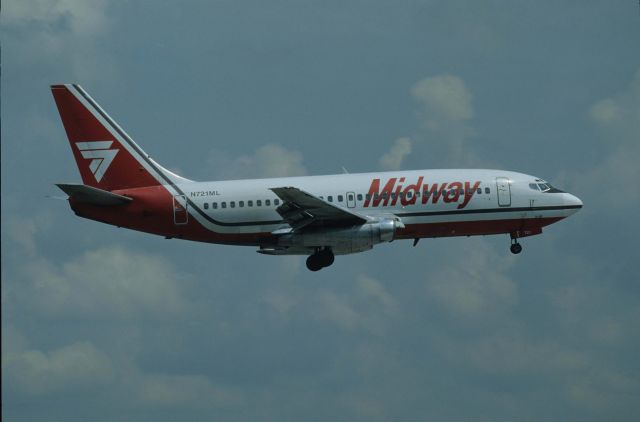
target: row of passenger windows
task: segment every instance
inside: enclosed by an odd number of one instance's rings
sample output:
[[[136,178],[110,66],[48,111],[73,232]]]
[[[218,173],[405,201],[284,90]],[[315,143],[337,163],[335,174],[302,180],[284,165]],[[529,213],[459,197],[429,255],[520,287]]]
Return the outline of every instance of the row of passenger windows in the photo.
[[[219,204],[221,209],[227,209],[227,203],[228,202],[224,201],[219,203],[215,202],[211,203],[211,209],[218,209]],[[246,207],[254,207],[254,201],[252,200],[246,200]],[[263,200],[255,200],[255,206],[259,207],[263,206]],[[245,207],[245,201],[237,201],[237,206],[241,208]],[[230,201],[228,204],[230,208],[236,208],[236,201]],[[264,206],[271,206],[271,200],[267,198],[264,202]],[[276,206],[280,205],[280,199],[273,199],[273,205]],[[204,209],[209,209],[209,203],[204,203]]]
[[[267,206],[271,206],[272,200],[268,199],[264,200],[258,200],[236,201],[230,201],[228,204],[229,208],[236,208],[236,204],[238,208],[248,207],[254,207],[254,202],[256,207]],[[347,196],[347,200],[351,202],[357,197],[357,201],[361,201],[365,198],[371,201],[372,197],[369,193],[365,195],[361,194],[356,195],[349,193]],[[414,192],[410,191],[405,194],[403,192],[390,194],[391,199],[403,198],[410,199],[414,196]],[[211,209],[227,209],[227,201],[222,202],[211,202]],[[373,200],[382,199],[387,199],[387,192],[380,195],[377,194],[373,195]],[[336,195],[337,202],[344,202],[344,195]],[[442,193],[448,192],[448,195],[456,195],[456,189],[451,189]],[[334,195],[327,195],[327,202],[334,202]],[[273,199],[273,206],[280,206],[280,199]],[[431,192],[425,190],[421,195],[427,197],[430,196]],[[484,190],[484,194],[489,194],[491,189],[487,186]],[[461,196],[465,195],[465,190],[460,188],[459,193]],[[482,194],[482,188],[477,188],[476,194]],[[204,209],[209,209],[209,203],[204,202]],[[420,192],[415,192],[415,196],[416,198],[421,196]],[[320,195],[321,200],[325,198]]]

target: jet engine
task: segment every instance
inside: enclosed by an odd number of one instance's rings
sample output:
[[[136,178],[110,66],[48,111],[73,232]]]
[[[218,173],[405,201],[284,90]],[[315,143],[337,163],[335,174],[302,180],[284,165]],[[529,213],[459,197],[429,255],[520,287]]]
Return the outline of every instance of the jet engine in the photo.
[[[391,242],[395,237],[396,231],[404,227],[403,223],[397,219],[389,219],[391,218],[355,226],[339,228],[321,228],[304,230],[300,233],[292,233],[280,236],[278,240],[278,246],[311,248],[316,247],[330,247],[334,254],[346,254],[359,252],[371,249],[374,245],[385,242]]]

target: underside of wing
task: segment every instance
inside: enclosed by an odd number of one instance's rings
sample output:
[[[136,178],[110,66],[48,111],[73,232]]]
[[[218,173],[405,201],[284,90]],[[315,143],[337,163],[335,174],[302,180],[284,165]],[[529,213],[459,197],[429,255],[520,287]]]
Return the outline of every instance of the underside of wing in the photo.
[[[284,202],[276,210],[289,225],[295,230],[312,227],[340,227],[363,224],[368,221],[367,217],[331,203],[311,194],[294,187],[278,187],[270,189]]]

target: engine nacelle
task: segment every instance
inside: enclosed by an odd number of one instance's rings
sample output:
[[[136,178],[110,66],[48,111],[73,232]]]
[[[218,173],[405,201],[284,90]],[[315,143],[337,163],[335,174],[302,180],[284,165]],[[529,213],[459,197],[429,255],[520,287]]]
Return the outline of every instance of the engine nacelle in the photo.
[[[278,244],[280,246],[312,248],[317,247],[331,247],[335,254],[346,254],[359,252],[371,249],[374,245],[385,242],[391,242],[394,238],[397,229],[405,227],[400,221],[392,219],[385,219],[380,221],[368,223],[362,225],[345,228],[329,228],[310,230],[299,233],[286,234],[279,237]]]

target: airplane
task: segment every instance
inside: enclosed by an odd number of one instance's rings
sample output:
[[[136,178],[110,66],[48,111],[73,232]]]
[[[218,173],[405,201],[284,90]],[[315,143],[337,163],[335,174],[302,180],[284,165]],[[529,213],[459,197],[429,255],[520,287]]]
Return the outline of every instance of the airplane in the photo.
[[[147,155],[115,121],[77,83],[50,86],[83,183],[56,184],[68,197],[69,206],[78,216],[116,226],[173,238],[228,245],[257,246],[257,252],[269,255],[307,255],[306,264],[309,270],[317,271],[333,264],[335,256],[363,252],[378,244],[405,239],[413,240],[414,247],[421,238],[508,234],[511,240],[510,250],[514,255],[522,252],[520,238],[542,233],[542,228],[574,214],[584,206],[579,198],[556,188],[538,177],[511,171],[479,169],[440,169],[202,182],[192,181],[167,170]]]

